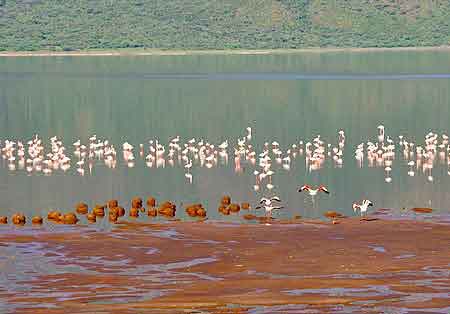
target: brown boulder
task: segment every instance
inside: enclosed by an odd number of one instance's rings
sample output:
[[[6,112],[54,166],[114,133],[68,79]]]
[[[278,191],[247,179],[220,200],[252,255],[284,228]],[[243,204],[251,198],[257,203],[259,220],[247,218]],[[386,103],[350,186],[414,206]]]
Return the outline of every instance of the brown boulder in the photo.
[[[87,214],[88,212],[88,205],[84,203],[78,203],[76,206],[76,212],[80,214]]]
[[[228,207],[226,207],[222,205],[220,207],[219,205],[218,211],[224,215],[229,215],[230,213],[229,205]]]
[[[87,218],[90,223],[95,223],[96,221],[96,217],[97,217],[94,213],[90,213],[88,214],[87,214],[86,218],[87,216]]]
[[[78,219],[75,213],[68,213],[63,215],[62,220],[64,224],[76,224],[78,221]]]
[[[32,218],[32,224],[42,224],[43,222],[43,218],[39,216],[36,216]]]
[[[7,224],[8,222],[8,218],[5,216],[0,216],[0,224]]]
[[[112,212],[110,212],[108,216],[109,217],[109,221],[112,222],[117,222],[118,218],[118,215],[116,213]]]
[[[152,207],[150,208],[149,208],[147,212],[148,216],[155,217],[157,216],[157,209]]]
[[[206,211],[203,207],[202,204],[193,204],[187,206],[186,209],[187,214],[192,217],[200,216],[201,217],[205,217],[206,215]]]
[[[104,206],[98,205],[96,205],[93,210],[93,214],[97,216],[102,217],[105,215]]]
[[[156,205],[156,199],[152,197],[150,197],[148,198],[146,203],[148,207],[155,207]]]
[[[176,205],[169,201],[164,201],[166,202],[161,203],[159,207],[160,208],[169,208],[176,209]]]
[[[221,203],[221,205],[227,206],[231,204],[231,197],[227,195],[226,195],[224,196],[223,196],[220,203]]]
[[[240,207],[239,204],[230,204],[228,207],[230,211],[235,213],[240,211]]]
[[[13,224],[20,225],[24,225],[26,223],[26,219],[24,215],[20,213],[17,213],[12,216],[12,220]]]
[[[197,211],[197,216],[202,217],[206,217],[207,213],[205,209],[203,208],[199,208]]]
[[[132,208],[140,209],[142,206],[142,199],[138,197],[136,197],[132,199]]]
[[[163,208],[158,210],[158,213],[164,216],[170,217],[174,217],[175,215],[175,210],[171,208]]]
[[[176,205],[168,201],[162,202],[158,210],[158,214],[160,214],[169,217],[174,217],[176,213]]]
[[[121,217],[125,215],[125,209],[123,207],[119,206],[115,207],[114,207],[110,209],[109,213],[112,214],[117,215],[115,216]]]
[[[241,204],[241,208],[244,210],[249,210],[251,206],[250,205],[248,202],[244,202]]]
[[[109,200],[107,206],[108,204],[108,208],[111,209],[117,207],[118,207],[118,201],[115,199],[111,199],[113,200]]]
[[[139,217],[139,209],[137,208],[132,207],[130,210],[129,215],[131,217]]]
[[[59,218],[63,215],[58,211],[51,211],[47,213],[49,214],[48,215],[47,217],[49,220],[58,221],[61,219]]]

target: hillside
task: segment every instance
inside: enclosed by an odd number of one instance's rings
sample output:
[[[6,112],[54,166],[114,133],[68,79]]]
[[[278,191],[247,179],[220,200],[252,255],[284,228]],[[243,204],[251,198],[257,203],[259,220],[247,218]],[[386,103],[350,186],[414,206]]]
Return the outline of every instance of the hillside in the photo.
[[[446,0],[254,0],[56,0],[0,0],[0,50],[20,51],[39,50],[64,50],[129,48],[196,49],[251,49],[329,47],[399,47],[448,45],[450,41],[450,1]]]

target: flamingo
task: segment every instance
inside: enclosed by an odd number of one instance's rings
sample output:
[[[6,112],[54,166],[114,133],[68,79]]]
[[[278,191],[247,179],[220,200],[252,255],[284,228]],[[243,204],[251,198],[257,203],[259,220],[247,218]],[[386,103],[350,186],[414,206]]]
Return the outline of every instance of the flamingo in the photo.
[[[363,200],[362,200],[361,204],[354,203],[353,202],[352,207],[355,212],[359,209],[360,211],[361,216],[367,212],[369,206],[373,206],[373,203],[369,200],[365,199]]]
[[[274,202],[272,201],[281,202],[281,199],[279,198],[280,197],[274,196],[270,198],[264,198],[264,197],[260,200],[260,204],[264,204],[259,206],[258,206],[254,209],[258,209],[264,207],[266,214],[267,217],[271,217],[272,210],[278,210],[283,208],[283,206],[275,206],[271,203]]]
[[[316,195],[321,191],[327,193],[325,194],[329,194],[330,193],[324,185],[320,185],[317,189],[313,189],[311,186],[307,185],[303,185],[298,191],[299,192],[307,191],[311,197]]]
[[[281,200],[278,196],[274,196],[270,198],[264,198],[266,197],[261,198],[260,202],[258,203],[263,204],[264,202],[264,205],[269,206],[271,205],[273,201],[281,202]]]

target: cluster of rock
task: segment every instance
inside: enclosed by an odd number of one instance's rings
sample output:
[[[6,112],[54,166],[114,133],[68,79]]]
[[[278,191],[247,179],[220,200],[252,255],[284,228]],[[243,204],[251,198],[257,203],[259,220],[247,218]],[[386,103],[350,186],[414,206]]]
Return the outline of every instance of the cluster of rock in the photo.
[[[232,203],[231,201],[231,197],[227,195],[226,195],[224,196],[223,196],[220,202],[218,209],[218,211],[224,215],[230,215],[230,213],[236,213],[240,211],[241,209],[245,210],[249,210],[250,208],[250,204],[246,202],[244,202],[240,205],[236,203]]]
[[[61,224],[76,224],[79,220],[77,215],[85,215],[88,222],[95,223],[97,219],[102,218],[107,214],[110,222],[116,222],[121,217],[125,216],[126,212],[124,208],[119,205],[117,200],[113,199],[108,201],[105,205],[99,204],[95,205],[90,213],[87,204],[82,202],[75,205],[75,212],[61,213],[60,211],[54,210],[48,212],[47,217],[48,221]],[[147,213],[149,217],[155,217],[159,215],[167,217],[174,217],[176,213],[176,205],[170,201],[163,202],[156,208],[156,199],[152,197],[149,197],[146,204],[148,208]],[[143,200],[137,197],[132,199],[132,205],[129,211],[129,217],[139,217],[140,212],[145,214],[146,210],[143,206]],[[25,215],[21,213],[16,213],[11,218],[12,223],[16,225],[25,225],[27,220]],[[44,219],[40,216],[36,216],[32,218],[32,224],[38,225],[43,223]],[[8,217],[4,216],[0,216],[0,224],[8,224]],[[199,216],[205,217],[207,212],[203,209],[204,212],[199,211]]]
[[[203,207],[202,204],[193,204],[192,205],[188,205],[185,209],[187,214],[191,217],[202,217],[202,218],[206,217],[206,211]]]

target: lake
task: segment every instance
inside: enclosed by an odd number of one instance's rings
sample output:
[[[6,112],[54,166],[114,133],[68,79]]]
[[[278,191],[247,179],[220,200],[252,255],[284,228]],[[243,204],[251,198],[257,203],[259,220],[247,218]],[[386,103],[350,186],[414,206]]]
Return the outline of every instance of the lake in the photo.
[[[277,195],[282,199],[283,209],[273,213],[273,217],[321,217],[326,210],[337,210],[347,215],[354,215],[351,204],[367,197],[379,208],[433,207],[439,213],[448,214],[450,201],[447,151],[442,159],[436,157],[432,171],[414,166],[414,176],[408,176],[410,158],[416,162],[416,156],[404,159],[398,136],[423,147],[426,134],[436,132],[440,144],[442,134],[448,134],[450,122],[450,53],[443,51],[384,51],[380,52],[345,52],[251,55],[132,56],[120,57],[34,57],[0,58],[0,140],[3,148],[6,140],[28,142],[36,133],[49,148],[49,138],[55,136],[62,140],[72,161],[71,168],[65,172],[57,169],[49,175],[34,171],[29,173],[16,165],[14,170],[9,169],[7,159],[2,159],[0,170],[0,214],[9,216],[19,211],[31,216],[37,214],[46,216],[48,209],[73,210],[75,204],[82,201],[92,206],[114,198],[129,209],[131,198],[154,196],[158,201],[173,200],[178,207],[177,217],[189,219],[180,206],[191,203],[203,203],[211,220],[244,221],[239,215],[222,216],[217,211],[219,200],[225,193],[237,202],[250,202],[254,208],[263,196]],[[265,142],[278,142],[285,158],[292,144],[312,142],[316,136],[333,147],[338,144],[338,130],[346,132],[341,165],[328,156],[319,169],[312,169],[306,164],[305,153],[292,158],[288,169],[273,161],[272,189],[267,188],[267,180],[255,191],[255,170],[260,170],[257,165],[242,161],[240,170],[236,171],[233,148],[239,139],[245,136],[247,127],[252,127],[252,138],[246,145],[251,144],[257,156],[263,151]],[[144,144],[146,156],[150,140],[157,140],[167,148],[168,141],[177,136],[185,143],[193,138],[217,145],[228,139],[228,163],[219,161],[210,169],[193,160],[191,184],[185,177],[186,168],[177,160],[173,166],[148,167],[144,158],[138,157],[139,144]],[[79,139],[86,145],[94,134],[100,139],[113,143],[117,151],[117,166],[109,169],[102,161],[94,160],[92,170],[80,175],[76,170],[72,143]],[[359,143],[377,142],[378,125],[384,125],[386,134],[396,143],[395,154],[388,177],[384,166],[369,167],[367,157],[360,168],[354,152]],[[309,195],[296,191],[304,184],[326,186],[331,194],[319,194],[313,200]],[[127,141],[135,147],[135,165],[131,169],[122,158],[122,144]],[[140,220],[149,220],[145,214]]]
[[[448,314],[450,282],[448,245],[450,232],[449,196],[450,52],[376,51],[372,52],[310,52],[262,55],[219,55],[91,57],[38,57],[0,58],[0,217],[22,212],[27,216],[27,226],[0,225],[0,312],[9,313],[260,313],[417,313],[421,310]],[[73,211],[76,203],[101,204],[115,198],[128,212],[116,225],[103,218],[90,225],[82,214],[76,227],[48,222],[48,210]],[[158,204],[168,199],[177,205],[176,220],[142,214],[137,218],[128,217],[132,197],[155,197]],[[333,209],[349,217],[361,214],[352,207],[364,199],[374,202],[366,219],[351,217],[326,220],[324,213]],[[279,196],[283,208],[271,213],[275,220],[263,219],[264,210],[254,210],[262,197]],[[252,208],[225,216],[217,210],[222,196],[229,195],[235,203],[249,202]],[[200,202],[207,210],[208,221],[189,217],[183,207]],[[314,196],[297,190],[304,185],[327,187],[329,194],[320,191]],[[29,220],[35,214],[45,217],[44,226],[32,225]]]

